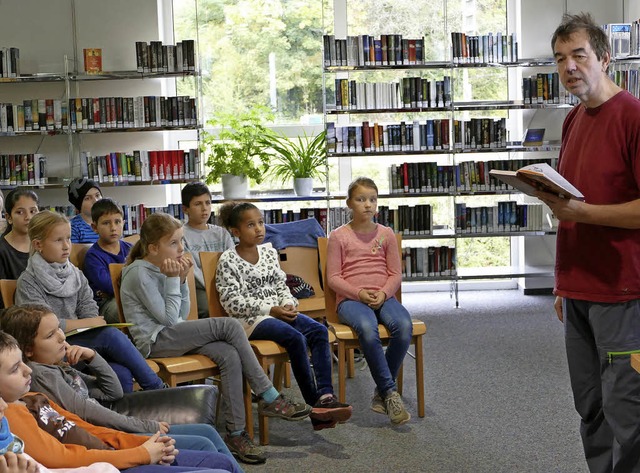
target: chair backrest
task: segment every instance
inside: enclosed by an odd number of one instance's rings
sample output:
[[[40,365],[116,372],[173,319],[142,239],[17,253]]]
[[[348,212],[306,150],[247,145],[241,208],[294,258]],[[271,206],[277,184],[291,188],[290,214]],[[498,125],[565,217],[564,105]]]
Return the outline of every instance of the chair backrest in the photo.
[[[83,271],[84,259],[88,250],[93,244],[87,243],[74,243],[71,248],[69,260],[72,264],[82,271]]]
[[[336,298],[335,291],[329,286],[327,276],[327,254],[328,238],[324,237],[320,237],[318,240],[318,250],[320,261],[320,265],[324,286],[326,318],[328,322],[336,323],[340,323],[337,315]],[[402,259],[402,234],[396,234],[396,238],[400,255]],[[401,303],[401,286],[396,293],[396,299]]]
[[[288,247],[279,251],[280,257],[280,266],[285,273],[295,275],[300,277],[306,282],[312,286],[316,295],[323,298],[323,289],[320,281],[318,249],[306,247]]]
[[[210,317],[215,317],[226,316],[228,315],[220,303],[218,293],[215,282],[217,265],[222,252],[210,252],[207,251],[199,253],[202,266],[203,276],[206,293],[208,302],[209,314]]]
[[[6,308],[11,307],[14,303],[15,293],[17,285],[17,280],[11,279],[0,279],[0,292],[5,309]]]
[[[132,244],[134,244],[140,239],[140,235],[137,233],[135,234],[129,235],[123,238],[123,240],[128,242]]]
[[[117,305],[119,318],[120,322],[126,322],[122,305],[120,291],[121,274],[124,264],[114,263],[110,263],[109,268],[110,274],[113,287],[115,300]],[[192,268],[187,275],[187,282],[189,287],[190,297],[190,309],[187,320],[197,320],[198,317],[197,312],[197,301],[195,291],[195,278]]]

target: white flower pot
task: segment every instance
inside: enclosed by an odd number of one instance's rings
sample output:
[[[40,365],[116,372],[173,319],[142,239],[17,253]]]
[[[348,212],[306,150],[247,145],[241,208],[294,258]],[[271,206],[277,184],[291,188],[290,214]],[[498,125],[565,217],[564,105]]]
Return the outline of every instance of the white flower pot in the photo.
[[[313,188],[313,178],[294,178],[294,191],[297,196],[308,196],[312,194]]]
[[[221,177],[223,198],[228,200],[237,199],[243,199],[247,197],[248,193],[248,180],[246,176],[238,176],[230,174],[223,174]]]

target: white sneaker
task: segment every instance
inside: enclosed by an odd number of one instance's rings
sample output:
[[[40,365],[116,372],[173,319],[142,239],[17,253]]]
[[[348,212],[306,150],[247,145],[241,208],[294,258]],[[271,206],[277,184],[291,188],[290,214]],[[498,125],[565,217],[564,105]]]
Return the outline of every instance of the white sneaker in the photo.
[[[393,391],[386,397],[384,401],[386,412],[389,417],[390,421],[395,425],[400,425],[405,423],[409,421],[411,416],[410,415],[405,408],[401,397],[397,391]]]

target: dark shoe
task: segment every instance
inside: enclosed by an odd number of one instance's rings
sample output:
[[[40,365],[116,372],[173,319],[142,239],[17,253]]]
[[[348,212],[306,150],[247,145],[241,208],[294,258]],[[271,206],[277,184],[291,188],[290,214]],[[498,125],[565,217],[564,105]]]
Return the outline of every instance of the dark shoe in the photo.
[[[280,394],[272,403],[268,404],[261,398],[258,404],[258,411],[259,415],[264,415],[268,417],[273,417],[280,418],[291,421],[296,421],[304,419],[309,416],[312,410],[311,406],[304,403],[295,403]]]
[[[311,413],[312,420],[326,421],[345,422],[352,416],[352,407],[347,404],[339,402],[335,395],[332,395],[318,401],[314,406]]]
[[[239,460],[248,464],[261,464],[266,462],[266,457],[262,449],[254,444],[246,431],[243,431],[240,435],[234,436],[227,434],[224,439],[225,443],[233,455]]]
[[[329,428],[334,428],[338,422],[337,420],[327,420],[325,421],[317,419],[313,417],[312,413],[310,417],[313,428],[314,431],[318,431]]]

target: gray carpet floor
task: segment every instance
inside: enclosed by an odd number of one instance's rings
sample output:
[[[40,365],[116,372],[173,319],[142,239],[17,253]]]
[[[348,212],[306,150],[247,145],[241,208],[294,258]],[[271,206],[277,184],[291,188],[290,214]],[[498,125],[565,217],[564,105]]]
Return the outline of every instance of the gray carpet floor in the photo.
[[[295,423],[276,420],[270,422],[270,445],[266,448],[269,458],[265,465],[253,466],[243,465],[247,472],[354,472],[373,473],[396,472],[445,473],[503,472],[576,473],[587,472],[578,432],[579,421],[572,404],[563,341],[562,325],[553,314],[552,296],[525,296],[519,291],[460,292],[460,308],[455,309],[447,293],[412,293],[404,295],[404,302],[412,314],[426,323],[425,351],[426,413],[424,418],[417,418],[415,382],[415,365],[410,358],[405,359],[405,385],[403,399],[412,416],[410,423],[393,428],[385,416],[370,411],[369,404],[373,389],[373,382],[365,364],[358,363],[355,378],[347,380],[347,399],[354,407],[353,419],[337,428],[314,432],[309,421]],[[295,384],[289,392],[300,399],[299,392]]]

